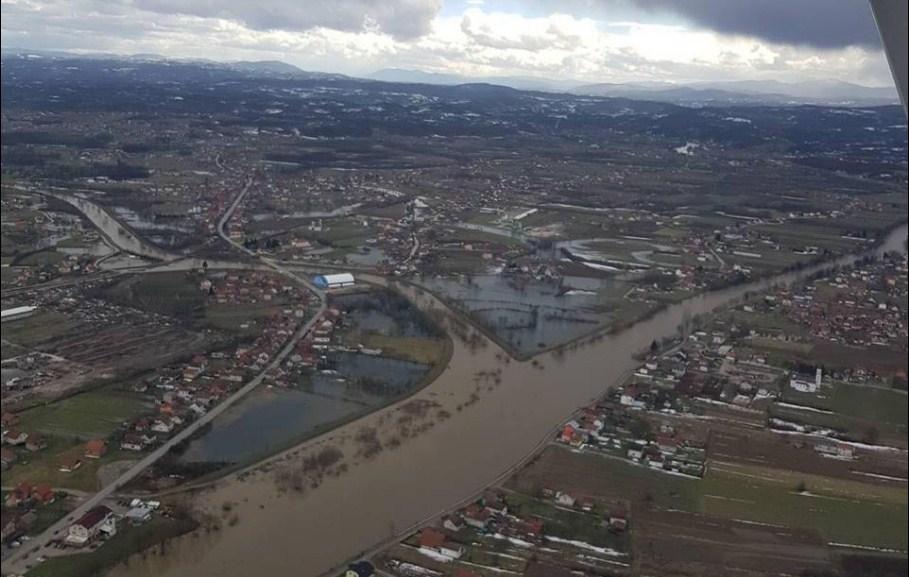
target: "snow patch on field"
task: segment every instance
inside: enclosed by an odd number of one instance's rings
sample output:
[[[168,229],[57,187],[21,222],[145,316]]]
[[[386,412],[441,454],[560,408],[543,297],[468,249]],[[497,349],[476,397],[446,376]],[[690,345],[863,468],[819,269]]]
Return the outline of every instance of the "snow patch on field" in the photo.
[[[777,402],[776,405],[780,407],[803,411],[807,411],[825,414],[834,414],[834,412],[829,410],[820,409],[813,407],[783,402]]]
[[[400,572],[409,575],[424,575],[430,577],[442,575],[442,573],[434,570],[411,563],[405,563],[407,562],[398,564],[396,567]]]
[[[545,539],[551,542],[570,545],[582,549],[614,557],[626,557],[627,554],[610,548],[598,547],[582,541],[565,539],[553,536],[546,536]]]
[[[513,537],[507,537],[499,533],[494,533],[493,538],[501,540],[506,540],[513,545],[517,547],[526,548],[533,548],[535,544]]]
[[[851,472],[855,474],[875,478],[885,480],[895,481],[900,482],[905,482],[909,481],[907,478],[885,475],[866,472],[853,470]]]
[[[828,542],[827,544],[832,547],[850,548],[855,549],[888,553],[906,554],[905,550],[892,549],[852,544],[833,542]]]

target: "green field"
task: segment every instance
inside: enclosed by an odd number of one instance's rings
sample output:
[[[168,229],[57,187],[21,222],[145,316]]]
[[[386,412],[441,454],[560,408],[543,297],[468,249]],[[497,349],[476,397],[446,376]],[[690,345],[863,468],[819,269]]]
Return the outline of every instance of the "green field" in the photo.
[[[150,405],[148,400],[137,394],[106,389],[78,394],[55,402],[25,410],[19,414],[21,430],[32,432],[36,431],[51,435],[82,440],[107,437],[122,424],[147,411]]]
[[[478,274],[486,270],[489,266],[489,262],[483,259],[481,254],[475,251],[464,251],[456,249],[437,250],[437,259],[435,263],[438,268],[445,272],[451,273]]]
[[[907,396],[905,392],[840,383],[836,383],[831,398],[831,409],[840,414],[862,419],[898,425],[906,427],[909,420],[909,409],[907,409]]]
[[[821,395],[797,392],[788,387],[784,391],[784,398],[787,402],[804,405],[834,412],[839,416],[866,421],[870,424],[886,424],[905,428],[909,419],[909,412],[906,393],[898,390],[889,389],[836,382],[821,389]]]
[[[190,273],[178,272],[164,272],[151,274],[138,275],[127,279],[107,289],[105,296],[118,304],[140,308],[147,311],[172,316],[191,317],[205,305],[205,295],[198,287],[199,279]]]
[[[208,327],[219,329],[251,337],[258,336],[262,331],[261,322],[270,315],[280,314],[285,305],[279,301],[271,301],[273,302],[233,304],[212,304],[206,307],[205,312],[204,324]],[[240,326],[248,323],[246,329]]]
[[[336,248],[351,249],[358,247],[374,236],[376,232],[371,226],[364,227],[357,219],[344,218],[325,220],[323,231],[317,232],[303,231],[303,235],[311,240],[329,245]]]
[[[491,232],[458,228],[452,234],[444,236],[440,241],[458,241],[466,243],[488,243],[498,245],[507,248],[521,247],[525,245],[521,239],[503,234],[495,234]]]
[[[632,502],[647,502],[657,507],[695,512],[700,509],[700,480],[660,473],[643,466],[636,465],[622,459],[608,457],[590,452],[575,453],[561,446],[551,445],[544,451],[543,455],[506,483],[506,487],[531,495],[539,494],[543,487],[596,498],[613,499],[625,499]]]
[[[4,323],[3,328],[3,339],[25,347],[33,347],[68,332],[75,324],[64,314],[50,310],[39,310],[32,315],[22,319]]]
[[[63,517],[73,509],[73,505],[69,502],[67,498],[58,497],[54,502],[46,505],[41,505],[35,508],[35,512],[37,516],[35,523],[30,527],[28,532],[34,535],[38,535]]]
[[[623,460],[590,453],[574,453],[562,447],[550,446],[538,461],[531,464],[505,486],[534,495],[544,486],[594,497],[624,498],[640,505],[713,515],[718,517],[816,530],[826,541],[873,547],[907,550],[907,495],[904,488],[894,488],[767,468],[724,465],[709,468],[706,476],[699,480],[662,473]],[[795,491],[802,481],[805,485],[805,494]]]
[[[156,516],[151,521],[136,527],[122,526],[116,536],[91,553],[83,553],[51,558],[25,573],[29,577],[92,577],[103,574],[116,565],[124,561],[131,555],[147,549],[174,537],[194,529],[196,525],[192,520],[172,520]]]
[[[909,511],[904,490],[901,500],[897,494],[869,494],[867,498],[847,495],[840,491],[829,491],[826,487],[814,488],[810,481],[806,482],[806,493],[800,494],[795,489],[797,484],[784,484],[773,478],[730,474],[726,472],[711,471],[700,483],[702,512],[712,515],[761,523],[778,524],[799,528],[817,530],[825,540],[831,542],[906,550],[908,540],[906,519]],[[825,479],[824,483],[837,483],[833,480]]]
[[[384,356],[431,365],[440,361],[445,353],[445,341],[441,339],[414,337],[396,337],[383,335],[376,333],[367,333],[362,335],[354,334],[350,340],[352,342],[360,342],[368,348],[381,348]]]
[[[21,266],[35,266],[37,267],[57,265],[66,258],[65,254],[52,250],[41,250],[43,251],[36,252],[25,257],[17,264]]]
[[[102,459],[84,459],[84,443],[60,438],[50,438],[47,449],[31,454],[20,453],[20,461],[3,473],[4,484],[14,485],[24,481],[34,484],[45,483],[53,487],[85,491],[96,491],[99,487],[97,473],[99,468],[105,464],[119,460],[139,458],[142,454],[111,447]],[[68,473],[59,471],[60,463],[69,458],[80,458],[83,464],[74,471]]]

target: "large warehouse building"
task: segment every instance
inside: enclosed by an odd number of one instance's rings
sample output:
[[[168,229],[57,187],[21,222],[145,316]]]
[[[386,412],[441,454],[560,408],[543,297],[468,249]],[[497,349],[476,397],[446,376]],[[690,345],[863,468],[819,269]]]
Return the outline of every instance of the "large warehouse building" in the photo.
[[[30,316],[37,310],[37,306],[20,306],[8,309],[5,309],[0,312],[0,322],[6,322],[21,319]]]
[[[353,275],[349,273],[339,273],[335,274],[319,275],[315,277],[313,281],[316,286],[321,289],[326,290],[336,289],[349,287],[355,285],[355,280]]]

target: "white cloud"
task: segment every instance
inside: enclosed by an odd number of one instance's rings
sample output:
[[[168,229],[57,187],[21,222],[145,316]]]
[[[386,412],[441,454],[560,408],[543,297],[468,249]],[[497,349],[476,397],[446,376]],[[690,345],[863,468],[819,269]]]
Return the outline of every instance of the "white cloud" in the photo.
[[[318,28],[329,28],[342,31],[355,32],[371,30],[381,31],[400,38],[412,38],[425,34],[433,17],[438,13],[442,6],[441,0],[335,0],[312,2],[293,0],[135,0],[136,7],[143,10],[164,14],[183,14],[209,18],[218,18],[236,21],[251,29],[266,31],[279,30],[302,31]]]
[[[227,60],[280,59],[307,69],[358,74],[389,67],[412,68],[477,76],[523,75],[588,82],[617,82],[631,80],[661,80],[678,81],[750,78],[793,80],[809,78],[836,78],[870,84],[889,83],[889,71],[880,50],[855,46],[833,50],[788,45],[640,18],[610,21],[598,12],[589,17],[552,11],[530,16],[514,12],[490,10],[479,4],[462,4],[463,10],[438,13],[438,0],[343,0],[315,5],[308,2],[268,2],[269,14],[251,16],[262,2],[184,2],[194,9],[167,10],[174,0],[44,0],[2,0],[3,46],[14,47],[105,51],[127,53],[157,53],[172,57],[196,57]],[[282,25],[278,10],[288,10]]]

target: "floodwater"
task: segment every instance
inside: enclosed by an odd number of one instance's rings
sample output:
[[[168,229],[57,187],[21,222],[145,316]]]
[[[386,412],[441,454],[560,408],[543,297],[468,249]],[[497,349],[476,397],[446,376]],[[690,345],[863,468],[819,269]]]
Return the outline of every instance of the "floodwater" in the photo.
[[[573,339],[591,331],[599,324],[608,320],[608,311],[603,306],[601,293],[617,291],[623,282],[614,278],[565,277],[561,284],[556,281],[523,280],[500,274],[475,275],[469,283],[464,280],[448,277],[427,278],[421,281],[424,286],[457,302],[475,318],[515,350],[528,353]]]
[[[115,205],[112,210],[118,219],[127,224],[135,230],[141,233],[143,238],[148,240],[157,246],[172,249],[186,243],[187,239],[191,237],[194,232],[193,227],[174,221],[159,222],[147,219],[130,208]]]
[[[360,246],[356,251],[346,255],[346,260],[353,264],[361,266],[376,266],[386,259],[386,255],[383,249],[365,246]]]
[[[274,464],[300,458],[301,451],[331,445],[342,449],[350,470],[300,494],[278,492],[271,472],[226,477],[211,489],[193,496],[193,502],[217,516],[223,503],[232,502],[237,523],[223,524],[219,531],[199,532],[170,541],[165,553],[131,557],[129,565],[116,568],[112,574],[132,577],[225,576],[318,577],[353,557],[471,497],[507,473],[554,431],[558,423],[580,406],[603,394],[637,364],[631,356],[648,346],[654,338],[671,335],[688,315],[705,313],[743,296],[748,291],[800,278],[820,268],[811,269],[696,297],[668,308],[626,330],[589,343],[560,357],[545,353],[532,362],[505,362],[493,343],[474,350],[456,341],[451,362],[439,378],[413,397],[438,403],[452,414],[450,418],[436,420],[434,426],[395,449],[387,449],[368,459],[356,457],[355,433],[364,425],[381,429],[399,405],[392,405],[309,441],[293,452],[276,457]],[[478,388],[474,379],[480,371],[502,371],[499,386]],[[889,236],[882,250],[901,250],[907,232],[905,225]],[[418,305],[425,309],[444,307],[429,294],[411,294]],[[468,406],[463,404],[476,393],[480,398]]]
[[[406,337],[425,337],[430,335],[426,328],[419,323],[415,317],[400,313],[393,315],[380,309],[383,304],[380,296],[371,292],[336,295],[332,297],[332,303],[344,309],[347,316],[346,322],[361,331]]]
[[[514,230],[500,226],[489,225],[474,223],[461,222],[456,224],[457,227],[466,230],[472,230],[509,238],[521,241],[525,241],[525,236],[520,230]]]
[[[429,369],[428,365],[394,359],[348,352],[331,353],[336,370],[316,373],[293,389],[264,388],[243,400],[213,421],[211,429],[199,437],[191,441],[179,460],[184,463],[246,463],[270,454],[331,424],[368,411],[384,404],[392,397],[407,393]],[[382,394],[365,391],[356,385],[358,379],[378,377],[384,382]]]
[[[349,205],[345,205],[331,210],[303,211],[299,211],[286,214],[276,215],[270,212],[264,213],[256,213],[252,215],[252,220],[257,221],[261,221],[279,219],[306,219],[333,218],[350,215],[358,208],[362,206],[362,202]]]
[[[100,206],[80,196],[55,192],[49,193],[50,194],[74,206],[78,209],[117,246],[130,253],[144,257],[160,260],[173,260],[176,256],[145,241],[133,233]]]
[[[293,389],[264,389],[256,392],[222,415],[215,419],[210,430],[202,436],[192,441],[179,460],[184,463],[208,462],[213,463],[242,463],[267,455],[286,446],[290,442],[333,422],[369,408],[371,404],[367,402],[346,400],[333,391],[324,391],[320,386],[316,393]]]
[[[627,269],[647,270],[655,263],[647,257],[655,250],[670,251],[671,247],[647,241],[635,241],[635,245],[648,247],[647,249],[631,253],[632,260],[614,257],[606,248],[593,248],[596,244],[608,246],[612,244],[617,248],[624,244],[629,243],[630,239],[601,238],[577,239],[556,242],[553,246],[554,257],[559,258],[563,250],[573,257],[585,262],[615,267],[619,271]]]

